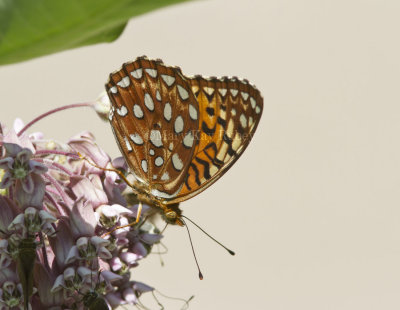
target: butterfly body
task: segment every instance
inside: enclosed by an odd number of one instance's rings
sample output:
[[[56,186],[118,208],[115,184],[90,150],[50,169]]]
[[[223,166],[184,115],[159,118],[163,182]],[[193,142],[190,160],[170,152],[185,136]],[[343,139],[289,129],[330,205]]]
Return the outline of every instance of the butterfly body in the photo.
[[[145,57],[139,57],[135,61],[124,64],[120,70],[112,73],[106,85],[106,89],[112,105],[109,117],[115,137],[135,179],[133,190],[141,201],[153,204],[169,223],[183,225],[178,204],[198,194],[219,179],[234,163],[240,156],[248,145],[262,116],[263,100],[259,91],[246,80],[235,78],[205,78],[201,76],[188,77],[183,75],[180,68],[167,66],[160,60],[150,60]]]
[[[151,206],[157,211],[158,211],[167,223],[182,226],[184,225],[180,218],[182,212],[179,207],[179,203],[170,204],[157,197],[152,195],[150,190],[143,188],[143,185],[139,183],[134,183],[134,189],[136,193],[138,200],[145,203],[150,206]]]

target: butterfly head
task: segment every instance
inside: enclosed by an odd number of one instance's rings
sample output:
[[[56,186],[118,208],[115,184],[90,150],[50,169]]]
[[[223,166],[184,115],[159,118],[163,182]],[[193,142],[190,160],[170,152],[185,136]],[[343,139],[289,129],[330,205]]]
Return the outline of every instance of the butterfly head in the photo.
[[[179,207],[179,202],[175,204],[165,205],[161,205],[161,206],[163,212],[161,213],[163,218],[167,223],[175,225],[184,226],[182,219],[181,221],[181,216],[182,212]]]

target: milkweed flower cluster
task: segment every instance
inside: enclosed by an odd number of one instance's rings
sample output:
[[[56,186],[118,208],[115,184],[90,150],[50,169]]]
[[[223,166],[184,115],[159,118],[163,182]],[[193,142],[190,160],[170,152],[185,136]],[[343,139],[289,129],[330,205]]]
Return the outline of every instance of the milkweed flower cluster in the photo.
[[[141,305],[140,294],[153,291],[153,288],[143,283],[131,280],[131,269],[149,254],[153,245],[161,241],[162,235],[152,223],[144,220],[149,207],[143,206],[141,220],[133,226],[113,231],[113,228],[135,222],[137,213],[137,202],[115,172],[102,170],[96,167],[112,167],[127,170],[125,162],[121,157],[113,160],[95,143],[92,133],[84,132],[73,137],[66,144],[47,139],[40,133],[28,134],[24,131],[21,122],[17,120],[12,128],[8,129],[0,125],[0,303],[0,309],[23,309],[27,307],[33,309],[103,309],[107,307],[113,309],[121,305],[130,304]],[[97,308],[93,304],[102,305]]]

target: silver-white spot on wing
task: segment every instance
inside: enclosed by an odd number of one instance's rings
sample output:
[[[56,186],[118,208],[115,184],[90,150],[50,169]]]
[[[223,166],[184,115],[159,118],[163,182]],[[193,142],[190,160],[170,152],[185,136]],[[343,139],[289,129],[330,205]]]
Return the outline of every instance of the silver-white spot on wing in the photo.
[[[122,116],[123,117],[127,115],[128,111],[125,105],[123,105],[118,109],[117,110],[118,115]]]
[[[161,76],[164,81],[169,87],[172,86],[175,81],[175,77],[163,74]]]
[[[254,121],[252,116],[250,116],[249,119],[249,126],[252,126]]]
[[[129,152],[131,152],[133,150],[131,145],[128,139],[126,138],[128,137],[124,137],[125,144],[128,151]]]
[[[189,94],[187,90],[180,85],[178,84],[177,86],[179,94],[182,100],[187,100],[189,98]]]
[[[151,111],[154,111],[154,103],[152,97],[151,98],[150,94],[146,93],[144,97],[145,106]]]
[[[141,162],[141,165],[144,172],[147,173],[148,169],[148,165],[147,160],[143,159]]]
[[[142,74],[143,74],[142,68],[138,68],[140,69],[137,69],[133,71],[130,72],[130,73],[132,76],[133,77],[136,79],[140,79],[142,78]]]
[[[256,114],[260,114],[261,110],[261,108],[257,105],[255,109]]]
[[[169,102],[167,102],[164,107],[164,118],[168,121],[170,121],[172,117],[172,108]]]
[[[161,132],[158,130],[151,130],[150,135],[150,140],[154,146],[158,148],[163,146]]]
[[[175,133],[178,134],[182,132],[184,127],[184,122],[182,116],[179,115],[175,120],[174,127]]]
[[[205,92],[209,95],[211,96],[214,92],[214,88],[210,87],[205,87],[203,88],[204,92]]]
[[[236,114],[236,109],[232,108],[231,113],[234,117]]]
[[[196,108],[191,104],[189,104],[189,115],[192,120],[197,120],[198,116],[198,114]]]
[[[162,99],[159,91],[157,88],[156,93],[156,99],[159,101],[163,100]]]
[[[252,97],[250,97],[250,102],[253,109],[255,108],[256,104],[256,100]]]
[[[172,162],[173,166],[176,170],[181,171],[183,167],[183,163],[178,154],[176,153],[174,153],[172,157]]]
[[[114,94],[118,92],[117,88],[118,87],[114,86],[110,88],[109,91]]]
[[[245,128],[247,127],[247,120],[245,115],[243,114],[241,114],[239,119],[242,127]]]
[[[151,192],[152,195],[156,197],[162,198],[166,198],[167,199],[175,197],[181,190],[183,186],[183,182],[182,184],[176,192],[172,194],[170,194],[160,191],[156,189],[152,189]]]
[[[159,156],[155,158],[155,165],[158,167],[162,166],[164,162],[163,158]]]
[[[224,97],[226,94],[227,93],[227,89],[223,88],[221,88],[220,87],[219,92],[221,95],[222,96]]]
[[[168,148],[171,152],[173,149],[173,144],[171,141]]]
[[[125,88],[129,86],[130,84],[130,80],[128,76],[125,76],[125,77],[121,79],[122,80],[118,82],[117,85],[123,88]]]
[[[142,108],[137,104],[136,103],[133,107],[133,112],[136,118],[140,119],[143,118],[143,114],[144,116]]]
[[[169,178],[169,175],[167,171],[165,172],[164,173],[161,177],[161,180],[165,181],[169,180],[170,176]]]
[[[146,74],[150,75],[152,78],[156,78],[157,74],[157,70],[148,68],[144,70],[148,73]]]
[[[151,156],[155,155],[155,152],[152,148],[151,150],[150,148],[149,153]]]
[[[137,133],[133,133],[135,134],[130,134],[130,138],[134,143],[138,145],[142,145],[143,144],[143,140],[141,136]]]
[[[246,101],[248,99],[249,95],[247,92],[241,92],[241,94],[242,98]]]
[[[238,95],[238,90],[236,89],[230,89],[230,91],[233,97],[236,97],[237,93]]]
[[[193,146],[194,138],[194,137],[191,131],[189,131],[185,136],[183,140],[183,143],[185,147],[190,148]]]

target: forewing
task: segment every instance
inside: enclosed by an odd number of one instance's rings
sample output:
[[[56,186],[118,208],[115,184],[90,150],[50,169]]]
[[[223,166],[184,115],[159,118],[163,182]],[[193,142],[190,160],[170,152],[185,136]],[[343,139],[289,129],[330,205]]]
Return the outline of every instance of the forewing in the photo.
[[[212,184],[224,174],[235,162],[241,155],[248,145],[258,125],[263,109],[263,99],[259,91],[246,80],[225,77],[221,78],[210,78],[206,79],[200,76],[195,76],[189,80],[193,92],[199,104],[200,113],[199,122],[199,143],[196,148],[193,158],[189,166],[184,186],[173,202],[183,201],[198,194]]]
[[[146,185],[149,194],[161,199],[168,200],[176,196],[182,187],[197,143],[195,133],[198,127],[199,107],[188,81],[181,73],[179,68],[165,66],[161,61],[142,57],[133,62],[124,64],[121,70],[111,74],[106,88],[112,104],[112,109],[110,113],[110,122],[122,153],[136,179]]]

